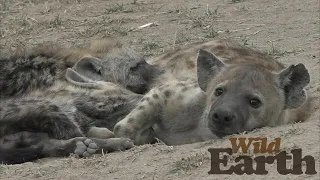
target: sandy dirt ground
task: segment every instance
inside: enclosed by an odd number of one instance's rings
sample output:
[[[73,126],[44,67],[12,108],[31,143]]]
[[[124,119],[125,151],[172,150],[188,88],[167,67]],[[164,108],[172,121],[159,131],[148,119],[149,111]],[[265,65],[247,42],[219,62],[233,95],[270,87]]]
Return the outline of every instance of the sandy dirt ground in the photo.
[[[310,95],[319,97],[320,91],[320,63],[320,33],[319,16],[320,4],[318,0],[190,0],[59,0],[0,0],[0,53],[9,52],[21,47],[31,47],[42,42],[56,42],[66,46],[78,46],[92,39],[110,36],[117,37],[125,43],[131,45],[149,59],[170,49],[193,42],[208,41],[214,37],[228,37],[248,46],[267,52],[286,64],[304,63],[311,74],[311,82],[307,89]],[[234,136],[256,137],[260,136],[267,137],[271,140],[277,137],[282,137],[280,150],[290,150],[298,148],[302,148],[303,155],[312,155],[316,161],[316,175],[279,175],[275,164],[267,165],[268,175],[209,175],[210,165],[210,155],[207,148],[214,147],[231,147],[228,137],[217,140],[173,147],[160,144],[139,146],[127,151],[94,156],[86,159],[80,159],[76,157],[42,159],[34,163],[26,163],[18,165],[0,165],[0,179],[92,179],[126,179],[130,180],[139,179],[285,179],[319,179],[320,168],[319,111],[316,107],[312,116],[307,122],[287,125],[274,128],[267,127],[241,135]],[[138,30],[135,28],[148,23],[155,25]],[[248,153],[252,158],[256,155]]]

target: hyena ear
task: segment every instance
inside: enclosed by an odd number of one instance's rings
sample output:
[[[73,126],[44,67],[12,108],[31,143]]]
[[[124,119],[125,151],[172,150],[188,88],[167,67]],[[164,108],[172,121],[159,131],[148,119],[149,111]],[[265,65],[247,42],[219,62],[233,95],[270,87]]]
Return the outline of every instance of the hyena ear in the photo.
[[[70,68],[68,68],[66,72],[65,76],[68,81],[69,82],[77,86],[79,86],[87,88],[100,88],[102,84],[97,81],[93,81],[81,75],[72,69]]]
[[[198,53],[197,62],[197,71],[198,83],[200,87],[203,91],[206,91],[208,83],[210,82],[210,78],[211,79],[217,75],[221,70],[226,65],[213,54],[205,50],[201,49],[200,49]]]
[[[86,57],[83,57],[77,62],[73,68],[76,72],[80,74],[81,76],[86,77],[94,81],[102,81],[103,79],[102,73],[103,69],[103,65],[101,60],[97,58],[89,56],[84,56]]]
[[[281,88],[283,88],[285,95],[285,109],[289,109],[296,108],[302,105],[306,98],[306,93],[304,89],[303,88],[310,83],[310,76],[307,69],[306,69],[304,65],[300,63],[300,64],[296,65],[292,65],[282,71],[278,74]]]

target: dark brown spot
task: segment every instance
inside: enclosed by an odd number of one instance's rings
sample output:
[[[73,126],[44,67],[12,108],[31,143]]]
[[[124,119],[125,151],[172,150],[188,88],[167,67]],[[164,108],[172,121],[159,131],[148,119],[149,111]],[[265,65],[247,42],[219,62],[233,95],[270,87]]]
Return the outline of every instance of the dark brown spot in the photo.
[[[232,48],[231,47],[232,51],[236,52],[241,56],[249,56],[250,54],[249,50],[242,48]]]
[[[167,89],[164,93],[167,98],[171,96],[172,92],[168,90]]]
[[[185,63],[187,63],[187,68],[189,69],[193,69],[195,67],[195,63],[189,60]]]
[[[184,89],[183,87],[181,91],[183,92],[186,92],[189,88],[190,87],[184,87]]]
[[[140,102],[149,101],[149,97],[145,97],[143,98],[142,98]]]
[[[131,137],[132,133],[132,131],[130,129],[126,128],[124,130],[123,128],[123,133],[125,137]],[[133,130],[135,127],[132,127]]]
[[[54,105],[49,105],[50,110],[57,112],[58,112],[59,109],[58,106]]]
[[[134,120],[134,118],[129,118],[127,122],[130,123],[132,123]]]
[[[224,50],[225,48],[225,46],[221,45],[219,45],[215,47],[217,50]]]
[[[180,82],[176,84],[179,86],[185,86],[185,83],[182,83]]]
[[[114,131],[119,131],[120,127],[121,126],[116,126],[114,129]]]
[[[138,107],[139,110],[141,110],[145,108],[142,104],[141,106]]]
[[[160,97],[156,94],[153,94],[153,98],[158,99]]]

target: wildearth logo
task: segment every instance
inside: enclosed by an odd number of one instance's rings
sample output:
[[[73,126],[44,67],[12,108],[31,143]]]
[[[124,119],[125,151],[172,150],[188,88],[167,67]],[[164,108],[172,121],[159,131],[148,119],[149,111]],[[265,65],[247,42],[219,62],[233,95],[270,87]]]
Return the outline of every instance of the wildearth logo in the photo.
[[[208,174],[230,174],[234,173],[239,175],[246,174],[250,175],[255,174],[264,175],[269,173],[266,169],[266,164],[272,164],[276,161],[278,173],[284,175],[290,174],[299,175],[303,174],[302,167],[302,162],[305,161],[306,167],[305,174],[310,175],[318,174],[315,169],[315,160],[313,156],[308,155],[302,158],[302,149],[295,149],[291,150],[291,154],[289,154],[285,151],[279,151],[281,138],[275,138],[273,142],[268,143],[267,138],[256,137],[258,138],[229,138],[232,148],[209,148],[208,150],[211,155],[211,168]],[[237,153],[241,147],[242,153],[247,153],[250,147],[253,147],[253,153],[270,153],[270,156],[257,156],[254,158],[247,156],[241,155],[235,158],[235,162],[239,164],[232,166],[225,170],[221,170],[220,163],[227,167],[228,162],[228,158],[225,154],[221,160],[219,157],[220,153],[226,153],[230,155]],[[293,161],[292,169],[287,169],[286,165],[287,161],[292,159]],[[254,161],[256,164],[256,168],[254,169],[253,165]],[[242,159],[243,163],[239,163]],[[271,156],[271,153],[276,154]]]

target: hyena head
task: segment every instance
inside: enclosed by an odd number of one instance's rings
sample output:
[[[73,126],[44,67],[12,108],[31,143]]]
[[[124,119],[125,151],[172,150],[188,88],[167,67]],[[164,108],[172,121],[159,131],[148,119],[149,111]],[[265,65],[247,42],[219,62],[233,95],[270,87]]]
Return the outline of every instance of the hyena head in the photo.
[[[247,64],[229,65],[225,64],[214,55],[204,50],[200,50],[198,55],[197,64],[198,83],[200,87],[206,94],[206,108],[203,115],[203,119],[214,134],[221,136],[233,134],[252,130],[261,127],[271,125],[275,125],[286,109],[298,108],[306,99],[306,95],[303,88],[309,83],[310,79],[308,71],[303,64],[293,65],[277,73],[273,72],[258,64]]]
[[[126,48],[116,50],[100,59],[98,58],[87,56],[84,57],[79,60],[72,69],[68,69],[69,73],[66,74],[66,78],[71,82],[75,83],[78,85],[85,86],[89,87],[96,84],[95,82],[112,82],[123,86],[133,92],[141,94],[146,92],[148,89],[148,84],[150,84],[154,77],[155,77],[161,72],[158,68],[147,63],[141,55],[130,49],[124,49]]]

